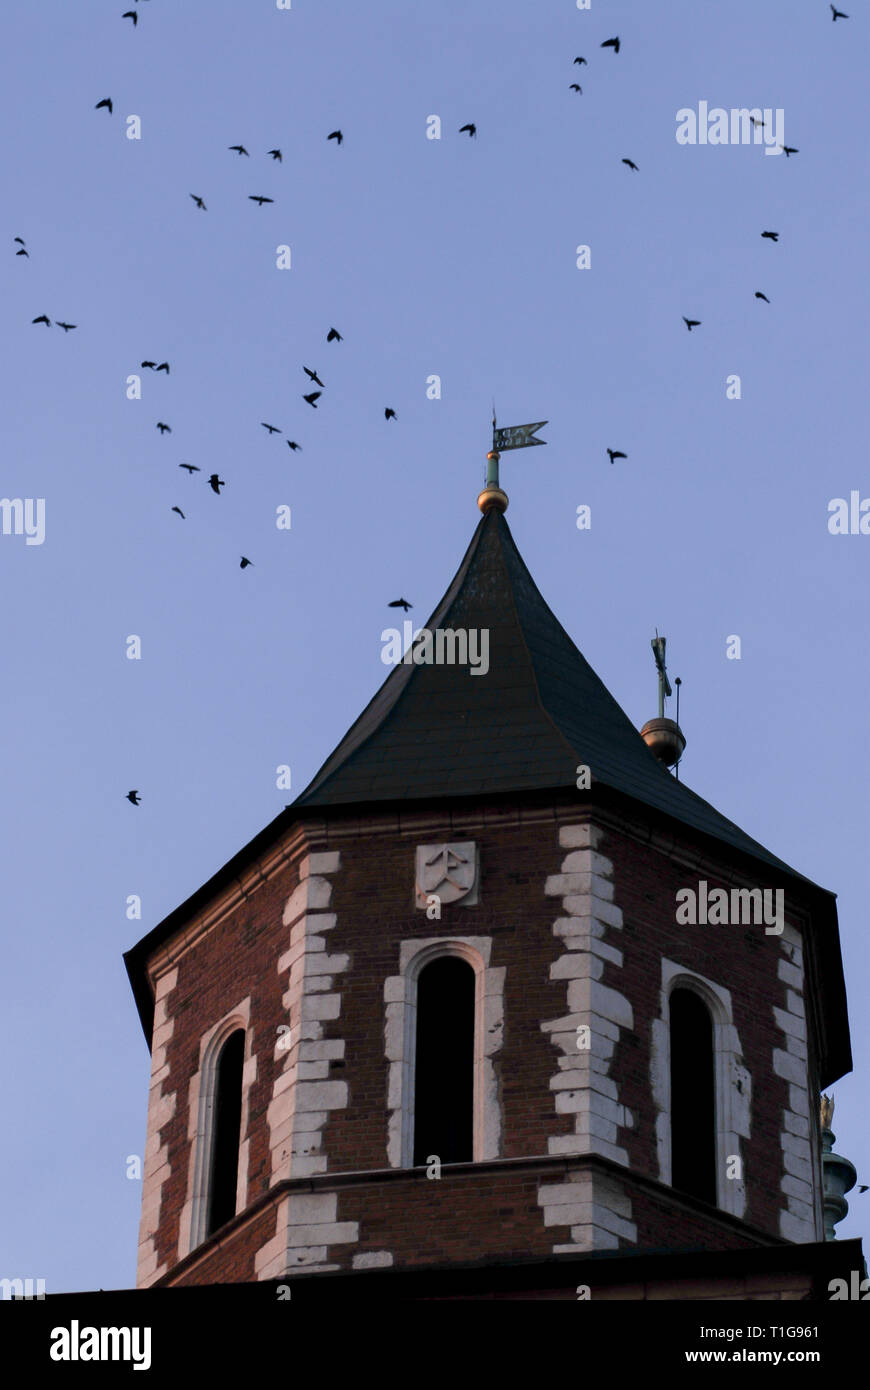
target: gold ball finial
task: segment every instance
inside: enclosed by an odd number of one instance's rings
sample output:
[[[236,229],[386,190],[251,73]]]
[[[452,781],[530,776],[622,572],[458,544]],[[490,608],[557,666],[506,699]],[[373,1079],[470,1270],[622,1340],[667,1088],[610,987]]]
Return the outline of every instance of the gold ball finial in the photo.
[[[501,488],[488,486],[480,493],[477,500],[480,511],[484,514],[494,508],[504,513],[507,509],[509,502],[508,496]]]

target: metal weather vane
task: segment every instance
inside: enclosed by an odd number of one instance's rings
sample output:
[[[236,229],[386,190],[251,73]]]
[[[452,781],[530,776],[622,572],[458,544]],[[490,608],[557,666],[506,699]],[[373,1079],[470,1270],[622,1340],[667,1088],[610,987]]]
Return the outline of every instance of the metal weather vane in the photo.
[[[535,432],[549,422],[545,420],[521,425],[497,428],[495,409],[494,403],[492,423],[493,430],[491,451],[487,456],[487,487],[499,488],[498,466],[500,454],[505,451],[539,445],[546,445],[547,442],[536,437]]]

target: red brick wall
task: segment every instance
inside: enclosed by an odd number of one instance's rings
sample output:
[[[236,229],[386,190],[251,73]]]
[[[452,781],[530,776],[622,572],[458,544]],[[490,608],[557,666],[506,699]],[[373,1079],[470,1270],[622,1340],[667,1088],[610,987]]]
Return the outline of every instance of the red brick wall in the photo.
[[[329,1078],[348,1082],[349,1107],[330,1112],[323,1143],[331,1172],[387,1168],[387,1064],[384,1052],[384,979],[399,972],[399,941],[450,934],[492,937],[491,968],[506,967],[504,1044],[494,1058],[502,1110],[502,1157],[546,1155],[548,1137],[572,1132],[572,1117],[556,1115],[550,1083],[559,1054],[539,1024],[567,1014],[566,980],[549,981],[549,967],[565,948],[551,931],[562,901],[543,895],[546,877],[559,873],[568,851],[559,846],[557,820],[504,824],[508,812],[488,812],[484,826],[330,839],[319,834],[313,850],[340,848],[341,868],[329,877],[337,926],[327,934],[327,951],[350,955],[348,970],[336,976],[334,988],[342,992],[341,1017],[324,1023],[324,1037],[346,1039],[345,1062],[331,1065]],[[749,1222],[777,1235],[782,1170],[779,1133],[788,1086],[771,1072],[772,1049],[784,1046],[770,1007],[785,1004],[785,986],[778,980],[779,938],[758,927],[677,927],[674,893],[708,876],[711,887],[721,880],[676,866],[658,852],[611,830],[597,848],[614,862],[614,900],[624,913],[624,929],[609,931],[605,939],[624,953],[623,969],[606,962],[602,982],[631,999],[635,1029],[620,1035],[610,1072],[636,1123],[618,1137],[638,1171],[657,1177],[650,1067],[651,1021],[658,1013],[662,954],[682,963],[731,990],[735,1022],[753,1079],[751,1140],[744,1148]],[[172,1172],[163,1189],[157,1256],[171,1265],[176,1259],[179,1214],[188,1194],[188,1081],[199,1065],[199,1037],[242,998],[249,995],[258,1073],[250,1094],[250,1200],[268,1189],[270,1170],[267,1112],[277,1068],[274,1053],[277,1026],[288,1021],[280,999],[288,976],[277,976],[276,962],[289,946],[290,929],[282,925],[283,906],[299,880],[289,867],[259,887],[249,900],[180,959],[177,986],[166,1002],[176,1027],[166,1049],[170,1070],[163,1092],[177,1091],[176,1116],[164,1129]],[[498,1178],[403,1182],[341,1192],[338,1220],[359,1220],[361,1240],[351,1251],[389,1249],[398,1262],[474,1258],[477,1250],[543,1255],[569,1237],[563,1228],[545,1228],[534,1181],[506,1175]],[[413,907],[414,846],[440,839],[474,838],[480,847],[482,901],[474,907],[446,906],[438,923]],[[698,1242],[697,1223],[640,1197],[634,1213],[640,1245],[674,1247]],[[254,1222],[246,1251],[217,1252],[192,1281],[253,1278],[253,1246],[268,1239]],[[350,1262],[349,1249],[336,1246],[329,1262]],[[756,886],[783,886],[765,879]]]

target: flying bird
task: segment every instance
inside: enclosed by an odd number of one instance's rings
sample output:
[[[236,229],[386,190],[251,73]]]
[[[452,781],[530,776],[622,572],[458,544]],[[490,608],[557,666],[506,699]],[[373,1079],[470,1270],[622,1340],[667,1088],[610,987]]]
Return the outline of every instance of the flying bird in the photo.
[[[830,3],[830,7],[832,11],[832,19],[834,23],[839,19],[844,19],[849,18],[849,15],[836,9],[834,5]]]
[[[275,427],[265,422],[261,422],[262,425],[270,434],[275,433],[281,433],[282,431],[277,427]]]
[[[612,47],[617,55],[620,50],[620,40],[618,36],[603,42],[600,46],[603,47]]]
[[[171,510],[179,515],[182,519],[186,519],[185,515],[181,509],[177,506],[172,506]]]
[[[288,440],[286,442],[289,448],[294,451],[301,451],[301,446],[297,442]]]
[[[273,203],[275,199],[259,195],[249,195],[249,200],[257,202],[261,206],[266,203]]]
[[[147,360],[143,360],[140,364],[140,368],[145,368],[156,369],[156,363],[152,361]]]
[[[777,242],[779,238],[779,233],[771,231],[763,231],[761,234],[762,238],[770,239],[774,242]]]
[[[749,119],[754,128],[757,125],[761,127],[765,127],[765,121],[762,119],[757,119],[750,115]]]
[[[580,85],[576,83],[570,84],[570,89],[582,94],[582,89]]]
[[[77,325],[75,325],[61,321],[55,321],[57,325],[61,327],[65,332],[67,332],[77,327]]]
[[[14,236],[14,241],[22,246],[26,245],[25,240],[18,236]]]
[[[171,432],[171,428],[169,425],[162,422],[157,422],[156,427],[160,431],[162,435],[167,432]]]
[[[177,465],[181,468],[186,470],[190,475],[195,471],[201,471],[201,469],[197,466],[184,463]]]
[[[574,65],[588,65],[587,60],[583,57],[579,56],[574,58]]]
[[[701,321],[692,320],[687,318],[683,315],[683,320],[686,325],[689,332],[696,326],[701,326]]]
[[[769,304],[770,302],[766,295],[759,291],[755,291],[755,298],[760,299]]]
[[[247,557],[241,556],[240,568],[243,569],[254,564]]]
[[[634,171],[638,171],[638,167],[632,160],[624,157],[621,161]]]
[[[336,130],[327,135],[327,140],[336,140],[338,145],[342,144],[343,138],[342,130]]]
[[[218,474],[214,472],[207,481],[209,485],[216,494],[220,496],[220,488],[226,485],[224,480],[220,480]]]
[[[318,375],[316,371],[308,368],[307,366],[303,366],[304,371],[312,381],[316,383],[319,387],[324,387],[324,384]]]
[[[168,362],[164,362],[155,367],[157,372],[164,371],[167,375],[170,374],[170,367]]]
[[[390,607],[400,607],[405,611],[407,611],[414,606],[404,599],[403,597],[398,600],[392,601],[387,605]]]
[[[137,789],[133,789],[126,794],[126,798],[134,805],[139,805],[141,800]]]
[[[188,195],[193,199],[197,207],[203,210],[208,210],[201,196],[192,194]]]
[[[42,315],[37,317],[32,320],[32,324],[40,323],[44,323],[48,326],[50,326],[51,322],[47,315]]]
[[[282,154],[281,150],[276,148],[271,150],[267,152],[273,159],[279,161],[277,162],[282,162]]]
[[[388,407],[384,410],[385,419],[397,419],[396,413],[393,409]]]
[[[799,149],[795,147],[790,147],[783,145],[779,147],[786,153],[787,158],[793,154],[799,152]]]
[[[124,13],[121,17],[128,18],[132,19],[134,27],[138,24],[138,14],[134,11],[129,11]]]
[[[467,132],[470,138],[476,137],[476,125],[473,123],[469,123],[458,129],[460,134]]]
[[[331,328],[327,335],[327,341],[330,342],[334,340],[339,341],[343,341],[343,336],[335,328]]]
[[[615,462],[613,461],[618,458],[623,459],[627,459],[628,455],[623,452],[608,448],[607,451],[611,465]]]
[[[249,153],[242,144],[229,146],[228,149],[232,151],[236,151],[240,156],[244,155],[249,157]]]
[[[23,247],[16,252],[16,256],[24,256],[29,258],[29,252]]]
[[[316,402],[322,393],[321,391],[315,391],[302,397],[303,399],[313,407],[311,408],[318,408]]]
[[[104,98],[95,105],[95,109],[107,108],[110,114],[113,112],[113,104],[111,98]]]
[[[858,1191],[860,1195],[869,1190],[868,1185],[859,1185]]]

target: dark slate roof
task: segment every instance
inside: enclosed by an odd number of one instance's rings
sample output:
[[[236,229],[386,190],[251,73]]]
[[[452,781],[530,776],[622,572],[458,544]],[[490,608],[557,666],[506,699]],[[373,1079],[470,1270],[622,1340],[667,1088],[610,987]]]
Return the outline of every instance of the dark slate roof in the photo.
[[[394,667],[376,695],[293,806],[303,808],[575,787],[578,764],[589,764],[593,779],[791,875],[794,871],[739,829],[662,766],[548,607],[519,553],[504,515],[492,508],[481,519],[454,580],[425,627],[489,629],[489,669],[486,675],[472,675],[467,666],[401,664]]]

